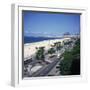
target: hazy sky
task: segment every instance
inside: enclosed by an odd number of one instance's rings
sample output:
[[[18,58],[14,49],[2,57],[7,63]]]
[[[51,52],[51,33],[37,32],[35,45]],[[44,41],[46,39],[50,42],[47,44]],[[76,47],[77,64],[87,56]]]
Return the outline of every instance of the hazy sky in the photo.
[[[23,11],[23,18],[24,32],[24,36],[58,36],[62,35],[66,32],[70,32],[72,34],[76,34],[80,32],[80,14],[75,14],[61,13],[57,13],[41,12],[25,11]]]

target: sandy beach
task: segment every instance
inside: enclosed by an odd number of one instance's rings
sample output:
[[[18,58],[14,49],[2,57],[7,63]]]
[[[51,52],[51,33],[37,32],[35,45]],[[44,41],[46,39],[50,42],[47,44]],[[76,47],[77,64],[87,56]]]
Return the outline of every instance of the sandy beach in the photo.
[[[61,42],[61,45],[63,45],[63,41],[66,41],[72,39],[70,38],[63,38],[61,39],[56,39],[50,40],[46,40],[38,42],[30,43],[24,44],[24,61],[28,59],[26,58],[31,58],[36,52],[37,51],[36,47],[45,47],[45,50],[48,50],[51,46],[52,45],[57,42]]]

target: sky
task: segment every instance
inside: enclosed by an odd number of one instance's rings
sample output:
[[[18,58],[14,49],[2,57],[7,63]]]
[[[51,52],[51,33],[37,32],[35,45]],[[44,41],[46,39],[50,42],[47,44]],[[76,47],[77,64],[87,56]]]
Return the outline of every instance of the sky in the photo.
[[[37,37],[41,36],[46,37],[58,37],[63,35],[64,33],[69,32],[71,34],[79,34],[80,30],[80,14],[76,14],[72,13],[74,14],[66,13],[53,13],[47,12],[31,11],[23,11],[23,24],[24,32],[24,36],[32,36]]]

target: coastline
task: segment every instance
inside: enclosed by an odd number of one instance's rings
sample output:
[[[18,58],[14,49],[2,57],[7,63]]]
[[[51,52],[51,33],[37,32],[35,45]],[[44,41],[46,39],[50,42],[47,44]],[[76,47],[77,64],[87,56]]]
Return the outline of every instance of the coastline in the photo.
[[[48,50],[51,46],[52,45],[57,42],[61,42],[61,45],[63,45],[63,41],[66,41],[72,39],[70,38],[63,38],[61,39],[56,39],[48,40],[38,41],[40,42],[27,43],[24,44],[24,61],[31,58],[34,54],[35,56],[36,51],[37,51],[36,47],[45,47],[45,50]]]

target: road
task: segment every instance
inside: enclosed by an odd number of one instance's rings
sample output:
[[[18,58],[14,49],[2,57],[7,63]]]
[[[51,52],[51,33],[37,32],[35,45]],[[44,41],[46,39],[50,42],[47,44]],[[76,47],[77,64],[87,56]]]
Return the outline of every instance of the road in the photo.
[[[60,60],[55,60],[55,61],[44,67],[39,70],[31,75],[33,77],[42,76],[46,76],[52,69]]]

